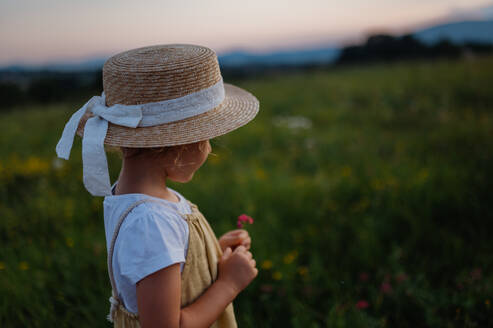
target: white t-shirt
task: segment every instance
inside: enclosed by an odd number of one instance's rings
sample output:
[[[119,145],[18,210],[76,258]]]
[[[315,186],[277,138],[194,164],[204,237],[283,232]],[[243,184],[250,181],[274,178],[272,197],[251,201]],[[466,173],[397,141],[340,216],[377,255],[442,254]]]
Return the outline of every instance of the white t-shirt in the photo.
[[[114,231],[120,217],[125,210],[134,203],[142,199],[151,199],[159,201],[145,202],[139,205],[130,212],[122,224],[115,244],[112,264],[115,281],[119,296],[127,310],[134,313],[138,313],[136,293],[136,283],[143,278],[163,268],[179,262],[182,271],[184,265],[188,247],[189,230],[187,221],[180,215],[176,211],[182,214],[191,214],[191,207],[183,196],[170,188],[167,188],[179,197],[178,203],[139,193],[106,196],[103,203],[104,209],[104,219],[107,248],[109,250]]]

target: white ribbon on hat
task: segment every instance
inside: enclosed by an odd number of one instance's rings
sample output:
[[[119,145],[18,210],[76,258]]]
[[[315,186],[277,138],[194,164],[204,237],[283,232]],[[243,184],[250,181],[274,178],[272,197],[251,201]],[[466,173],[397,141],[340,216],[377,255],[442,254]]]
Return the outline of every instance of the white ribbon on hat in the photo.
[[[118,104],[108,107],[106,105],[104,92],[99,96],[92,97],[87,103],[74,113],[65,126],[61,137],[56,147],[57,156],[68,161],[79,122],[87,111],[95,115],[88,119],[85,125],[82,143],[83,181],[87,190],[94,196],[104,196],[111,195],[111,188],[106,155],[104,149],[104,144],[109,122],[113,124],[132,128],[153,126],[177,121],[204,113],[213,109],[220,105],[226,96],[222,79],[212,86],[179,98],[156,102],[134,105],[126,105]]]

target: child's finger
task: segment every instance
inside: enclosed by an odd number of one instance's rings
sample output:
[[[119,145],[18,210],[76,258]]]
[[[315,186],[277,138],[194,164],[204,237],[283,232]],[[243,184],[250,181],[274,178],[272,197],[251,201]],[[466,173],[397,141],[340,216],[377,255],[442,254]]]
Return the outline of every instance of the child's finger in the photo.
[[[231,255],[232,251],[230,247],[227,247],[225,251],[223,253],[221,260],[225,260],[226,259]]]
[[[242,252],[246,252],[246,250],[245,246],[241,245],[240,245],[236,247],[234,251],[235,253]]]
[[[237,243],[241,241],[246,238],[247,238],[247,234],[240,234],[236,235],[228,236],[227,239],[228,241],[233,243]]]
[[[248,249],[250,248],[251,244],[251,238],[249,237],[243,241],[242,244],[243,245]]]
[[[250,263],[252,267],[256,267],[256,260],[255,259],[251,259],[250,262]]]

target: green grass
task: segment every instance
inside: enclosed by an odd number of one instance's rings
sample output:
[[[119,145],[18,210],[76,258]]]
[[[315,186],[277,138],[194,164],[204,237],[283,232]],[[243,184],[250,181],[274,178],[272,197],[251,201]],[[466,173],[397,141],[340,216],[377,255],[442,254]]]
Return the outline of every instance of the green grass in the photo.
[[[417,62],[294,74],[238,83],[259,98],[261,107],[257,118],[247,126],[212,141],[214,154],[189,184],[171,185],[198,205],[219,235],[235,227],[237,215],[245,212],[256,219],[248,228],[252,237],[252,251],[260,269],[258,277],[234,302],[239,327],[493,327],[493,247],[491,243],[493,191],[493,91],[493,57],[467,61]],[[76,141],[70,162],[56,161],[54,149],[65,123],[81,103],[12,110],[0,117],[0,241],[0,327],[63,327],[105,327],[110,287],[107,272],[101,198],[93,198],[84,189],[81,178],[81,143]],[[113,182],[119,171],[119,157],[110,153],[109,160]],[[358,309],[356,303],[363,299],[369,304],[366,309]],[[289,125],[299,123],[307,125],[297,128]]]

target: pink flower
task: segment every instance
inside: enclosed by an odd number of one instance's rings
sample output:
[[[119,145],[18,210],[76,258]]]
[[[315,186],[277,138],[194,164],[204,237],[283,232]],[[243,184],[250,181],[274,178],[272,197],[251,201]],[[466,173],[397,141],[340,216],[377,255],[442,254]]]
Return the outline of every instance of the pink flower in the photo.
[[[392,286],[387,282],[383,282],[380,287],[380,290],[385,294],[390,294],[392,291]]]
[[[396,276],[396,280],[399,284],[400,283],[408,279],[408,277],[405,273],[401,273]]]
[[[360,281],[366,282],[367,280],[368,282],[369,277],[368,273],[364,272],[361,272],[359,276]]]
[[[356,307],[359,309],[365,309],[369,307],[369,303],[365,300],[360,300],[356,303]]]
[[[482,271],[481,268],[477,268],[473,269],[470,273],[471,279],[473,280],[477,280],[481,279],[482,275]]]
[[[250,217],[245,214],[241,214],[238,218],[238,220],[242,222],[246,222],[251,220],[251,217]]]
[[[274,289],[272,285],[266,284],[264,284],[260,286],[260,290],[265,293],[269,293],[273,291]]]
[[[242,215],[238,216],[237,224],[238,228],[242,228],[243,226],[243,224],[250,223],[248,224],[253,224],[254,220],[249,216],[245,214],[240,214]]]

